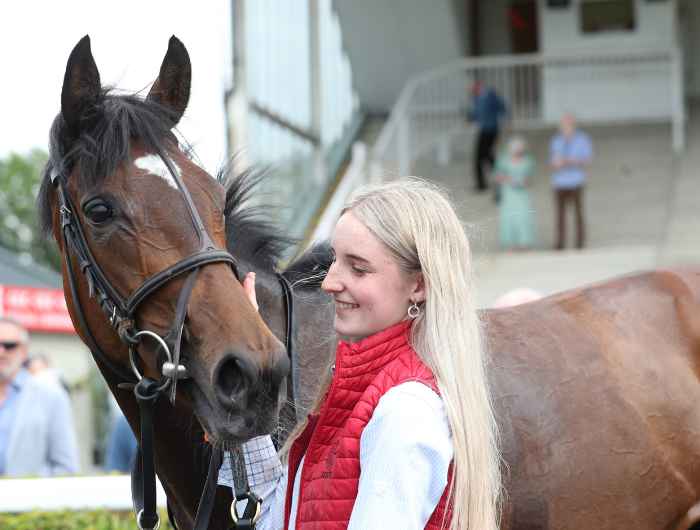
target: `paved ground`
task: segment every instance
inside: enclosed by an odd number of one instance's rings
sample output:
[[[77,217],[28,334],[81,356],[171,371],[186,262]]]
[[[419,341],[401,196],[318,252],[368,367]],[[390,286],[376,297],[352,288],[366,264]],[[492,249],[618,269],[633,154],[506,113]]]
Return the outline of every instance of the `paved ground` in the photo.
[[[643,125],[587,129],[593,138],[596,155],[585,197],[585,205],[588,228],[588,249],[553,252],[554,227],[553,204],[546,167],[548,140],[552,130],[527,135],[540,166],[532,187],[533,201],[538,227],[538,249],[525,253],[507,253],[499,251],[497,240],[498,212],[490,194],[473,194],[470,163],[471,151],[466,138],[455,140],[451,163],[441,167],[432,160],[420,160],[413,169],[414,174],[432,178],[448,189],[471,234],[475,254],[481,305],[489,306],[499,296],[513,288],[526,286],[547,294],[637,270],[691,263],[700,264],[700,176],[700,109],[695,109],[690,121],[687,150],[682,156],[674,157],[670,145],[670,127],[666,125]],[[568,235],[573,236],[572,224]]]

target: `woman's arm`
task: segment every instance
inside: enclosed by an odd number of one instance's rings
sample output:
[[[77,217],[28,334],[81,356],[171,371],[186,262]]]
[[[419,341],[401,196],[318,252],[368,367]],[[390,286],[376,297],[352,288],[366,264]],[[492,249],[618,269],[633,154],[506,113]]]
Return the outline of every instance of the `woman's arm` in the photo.
[[[358,492],[347,530],[384,530],[398,528],[405,530],[423,529],[436,507],[447,485],[448,470],[453,454],[449,425],[442,400],[432,389],[418,382],[407,382],[390,389],[380,400],[361,437],[361,468]]]

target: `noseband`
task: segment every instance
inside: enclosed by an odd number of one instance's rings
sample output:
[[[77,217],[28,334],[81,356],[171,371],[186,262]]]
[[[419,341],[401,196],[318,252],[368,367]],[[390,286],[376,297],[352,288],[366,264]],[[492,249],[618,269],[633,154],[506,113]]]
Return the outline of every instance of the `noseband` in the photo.
[[[239,277],[235,258],[228,252],[216,247],[207,232],[192,198],[185,184],[166,156],[161,156],[184,199],[199,242],[199,250],[148,278],[127,297],[123,297],[109,280],[91,252],[78,216],[67,191],[67,177],[61,173],[51,174],[51,181],[57,190],[65,262],[70,290],[80,327],[94,356],[103,364],[124,380],[120,388],[133,388],[140,410],[141,438],[137,466],[132,472],[132,492],[137,513],[137,524],[140,529],[158,529],[160,521],[156,508],[155,472],[153,458],[153,411],[156,398],[169,387],[171,404],[175,402],[177,381],[189,377],[187,368],[180,363],[181,342],[189,301],[199,270],[206,265],[217,263],[229,263],[235,276]],[[75,272],[69,253],[75,256],[80,270],[87,281],[89,298],[94,297],[119,337],[129,348],[131,374],[112,361],[99,346],[88,324],[78,296]],[[178,297],[173,322],[167,334],[162,337],[153,331],[136,329],[135,313],[146,299],[170,281],[188,273]],[[144,337],[150,337],[164,351],[165,359],[160,368],[160,382],[144,377],[139,369],[137,347]],[[194,528],[204,528],[208,525],[222,452],[213,448],[208,477],[199,505]],[[286,345],[291,352],[291,298],[286,280],[278,274],[286,297],[288,316]],[[236,500],[246,499],[260,502],[248,489],[247,478],[243,473],[244,486],[237,489],[232,511],[236,523]],[[244,523],[250,520],[250,526],[239,525],[238,528],[254,528],[254,517],[244,517]],[[252,509],[255,502],[247,502]]]

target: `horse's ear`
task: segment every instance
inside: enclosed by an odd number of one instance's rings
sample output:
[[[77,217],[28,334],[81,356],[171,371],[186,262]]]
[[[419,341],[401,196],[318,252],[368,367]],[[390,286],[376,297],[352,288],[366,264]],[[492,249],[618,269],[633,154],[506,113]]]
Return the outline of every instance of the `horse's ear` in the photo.
[[[98,70],[91,52],[89,35],[86,35],[79,41],[70,54],[67,64],[61,95],[61,113],[71,133],[75,136],[79,135],[81,127],[81,121],[85,116],[85,111],[99,100],[101,89],[100,78]]]
[[[171,126],[175,126],[183,115],[189,101],[191,81],[191,65],[188,52],[182,42],[177,37],[172,36],[169,41],[168,49],[162,63],[159,74],[148,95],[147,99],[154,101],[168,108],[173,112]]]

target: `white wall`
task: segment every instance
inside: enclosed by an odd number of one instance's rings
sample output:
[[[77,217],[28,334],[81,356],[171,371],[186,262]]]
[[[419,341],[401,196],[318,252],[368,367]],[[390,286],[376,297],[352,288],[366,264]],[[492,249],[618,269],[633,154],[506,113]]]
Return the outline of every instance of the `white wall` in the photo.
[[[572,0],[568,8],[547,8],[545,0],[540,0],[538,5],[540,18],[540,48],[545,53],[554,53],[575,50],[633,50],[641,48],[669,48],[674,42],[674,20],[675,0],[649,3],[645,0],[635,0],[636,18],[636,30],[629,32],[623,31],[587,34],[580,33],[580,0]]]
[[[463,56],[468,40],[468,25],[466,20],[459,20],[452,0],[375,0],[371,1],[333,0],[333,6],[339,17],[344,47],[352,66],[354,84],[363,106],[371,112],[389,112],[410,77]]]
[[[671,111],[671,73],[668,65],[643,63],[617,63],[604,66],[546,67],[543,73],[543,114],[546,121],[554,122],[566,111],[574,111],[582,121],[640,119],[654,119],[667,117]],[[539,5],[541,50],[545,54],[559,54],[569,52],[599,52],[603,55],[612,50],[619,52],[647,49],[669,49],[675,44],[675,0],[648,4],[647,0],[635,0],[636,18],[636,30],[629,32],[618,31],[592,34],[584,34],[579,30],[580,0],[573,0],[567,9],[545,7],[545,0],[540,0]]]

